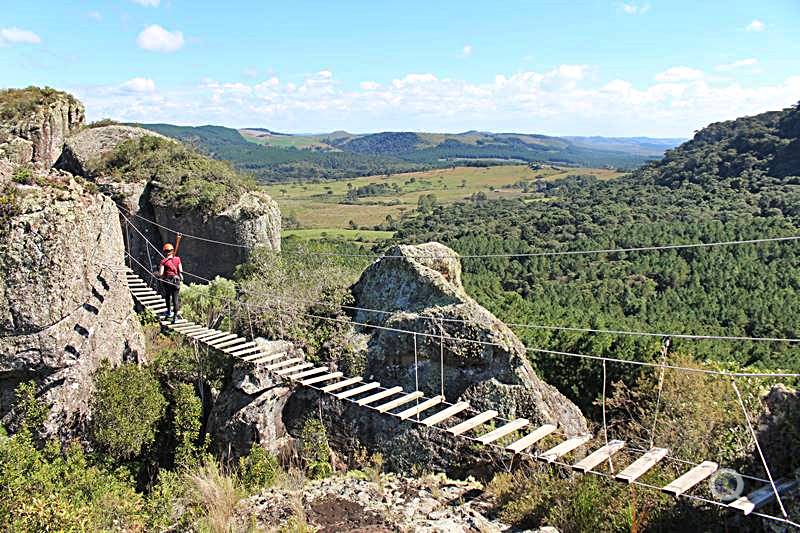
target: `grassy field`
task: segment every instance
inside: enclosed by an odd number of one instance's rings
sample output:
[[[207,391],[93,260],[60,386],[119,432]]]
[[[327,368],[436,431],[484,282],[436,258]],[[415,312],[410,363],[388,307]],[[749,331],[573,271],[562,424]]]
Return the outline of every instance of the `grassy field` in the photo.
[[[282,238],[295,238],[309,240],[339,238],[350,241],[355,241],[367,243],[372,243],[391,238],[395,233],[391,231],[363,230],[332,228],[326,229],[294,229],[284,230],[281,234]]]
[[[601,179],[611,179],[623,174],[614,170],[583,168],[547,168],[533,171],[526,165],[507,165],[490,167],[460,167],[386,176],[373,176],[332,182],[312,183],[286,183],[263,187],[276,201],[284,214],[293,216],[299,223],[301,228],[323,230],[358,228],[370,228],[385,221],[387,215],[397,218],[416,209],[420,195],[434,194],[439,203],[450,203],[463,200],[478,192],[484,192],[488,198],[539,197],[534,193],[524,193],[520,188],[510,188],[515,183],[521,181],[554,180],[573,174],[593,175]],[[398,185],[400,192],[379,196],[361,197],[356,204],[343,203],[349,190],[372,184]]]

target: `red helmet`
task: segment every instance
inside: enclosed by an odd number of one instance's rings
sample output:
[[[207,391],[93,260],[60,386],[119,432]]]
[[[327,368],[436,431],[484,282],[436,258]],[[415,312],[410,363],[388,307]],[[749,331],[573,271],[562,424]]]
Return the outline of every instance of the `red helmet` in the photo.
[[[162,248],[163,251],[166,252],[172,252],[174,249],[172,244],[170,243],[165,243]]]

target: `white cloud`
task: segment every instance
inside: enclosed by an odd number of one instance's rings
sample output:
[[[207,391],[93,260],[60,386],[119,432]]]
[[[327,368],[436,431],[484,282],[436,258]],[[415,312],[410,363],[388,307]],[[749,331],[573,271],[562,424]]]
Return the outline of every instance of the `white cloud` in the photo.
[[[467,44],[463,46],[462,53],[462,57],[467,57],[471,56],[473,51],[473,47],[471,45]]]
[[[380,88],[380,84],[376,82],[372,81],[365,81],[360,83],[360,87],[362,90],[369,91],[374,91]]]
[[[763,31],[766,27],[763,21],[758,19],[754,19],[746,26],[745,30],[751,32],[759,32]]]
[[[627,14],[635,15],[638,14],[643,14],[649,11],[650,5],[646,3],[642,4],[638,4],[634,2],[623,2],[621,5],[621,9]]]
[[[758,64],[758,60],[754,58],[748,58],[725,64],[716,65],[715,70],[722,72],[730,71],[750,66],[754,67]]]
[[[684,66],[675,66],[655,75],[655,80],[659,82],[677,82],[694,80],[698,80],[704,78],[704,73],[700,70]]]
[[[140,77],[135,77],[121,84],[120,87],[123,91],[137,93],[147,93],[154,92],[156,88],[155,83],[152,79]]]
[[[93,20],[98,22],[102,21],[102,14],[98,11],[90,11],[87,13],[87,17]]]
[[[6,28],[0,28],[0,46],[11,44],[38,44],[41,42],[41,38],[34,32],[16,27],[8,27]]]
[[[160,0],[131,0],[134,2],[140,5],[147,7],[158,7],[160,3]]]
[[[158,25],[150,25],[143,30],[137,37],[137,45],[141,48],[149,51],[162,52],[174,52],[181,48],[184,44],[184,38],[182,32],[178,31],[171,32]]]

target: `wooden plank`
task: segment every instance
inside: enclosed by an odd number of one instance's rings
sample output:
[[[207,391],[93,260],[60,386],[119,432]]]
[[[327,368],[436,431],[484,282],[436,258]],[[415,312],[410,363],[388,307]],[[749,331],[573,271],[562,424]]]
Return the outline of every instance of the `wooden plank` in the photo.
[[[440,404],[443,400],[442,396],[437,395],[415,406],[401,412],[396,415],[401,419],[405,420],[413,416],[415,416],[430,408]]]
[[[378,411],[383,413],[421,397],[425,394],[420,391],[415,391],[415,392],[407,394],[398,398],[377,406],[374,408]]]
[[[687,472],[661,489],[663,492],[671,494],[676,497],[686,492],[713,474],[718,468],[718,464],[711,461],[704,461]]]
[[[204,327],[202,330],[188,333],[187,336],[199,341],[198,337],[208,334],[211,330],[208,330],[210,329]]]
[[[288,376],[291,380],[297,380],[322,373],[327,372],[327,367],[319,367],[306,370],[297,374],[292,374]]]
[[[187,327],[182,329],[172,328],[175,331],[184,335],[195,332],[202,331],[206,328],[201,327],[203,326],[196,325],[196,326]]]
[[[376,382],[371,382],[352,389],[347,390],[343,392],[335,394],[334,396],[340,399],[346,399],[361,393],[380,387],[380,383]]]
[[[775,493],[771,484],[763,486],[747,495],[740,498],[729,504],[729,507],[740,510],[747,516],[755,510],[775,499]],[[780,496],[787,491],[794,489],[798,483],[796,479],[785,479],[776,481],[776,488]]]
[[[333,379],[341,377],[344,374],[341,372],[334,372],[332,373],[326,374],[322,376],[318,376],[313,378],[302,380],[299,382],[303,385],[309,386],[318,383],[324,382]]]
[[[328,393],[360,382],[364,379],[360,376],[355,376],[323,387],[320,389],[324,392]]]
[[[517,419],[509,422],[492,431],[478,437],[477,440],[483,444],[489,444],[511,433],[528,425],[529,421],[526,419]]]
[[[204,342],[208,342],[219,338],[230,333],[221,331],[218,330],[210,329],[208,332],[198,337],[198,339]]]
[[[170,328],[179,331],[184,328],[195,327],[199,326],[199,324],[187,321],[186,321],[178,323],[177,321],[176,323],[171,325]]]
[[[221,351],[231,355],[235,352],[241,350],[254,347],[258,344],[254,341],[249,341],[249,342],[231,347],[226,348]]]
[[[304,362],[294,366],[290,366],[286,368],[282,368],[274,372],[280,376],[286,376],[289,374],[299,372],[299,371],[313,367],[313,363],[308,362]]]
[[[303,359],[299,357],[295,357],[277,362],[267,366],[266,369],[271,371],[279,369],[286,366],[295,364],[303,361]]]
[[[254,364],[261,364],[276,361],[287,356],[288,355],[282,352],[280,353],[266,355],[258,354],[251,356],[244,357],[243,360]]]
[[[359,405],[365,405],[376,402],[380,400],[404,391],[401,386],[396,386],[391,388],[390,388],[360,399],[355,402]]]
[[[572,437],[565,441],[536,456],[536,458],[551,463],[589,441],[591,438],[591,434],[585,434]]]
[[[498,415],[498,412],[493,410],[489,410],[475,416],[447,430],[452,434],[458,436],[490,420]]]
[[[602,463],[606,461],[613,455],[624,447],[625,442],[621,440],[611,440],[605,445],[573,465],[572,468],[578,471],[585,472],[593,469]]]
[[[459,402],[441,411],[422,420],[421,423],[429,427],[444,421],[461,412],[469,408],[470,404],[467,402]]]
[[[209,346],[216,347],[218,343],[219,344],[238,337],[238,335],[234,334],[226,334],[225,336],[212,340],[214,341],[206,342]]]
[[[248,342],[246,338],[242,337],[237,337],[237,338],[215,344],[214,347],[217,349],[221,350],[224,348],[230,347],[236,345],[242,344]]]
[[[520,453],[556,430],[556,426],[551,424],[545,424],[530,433],[506,446],[506,449],[511,451],[514,453]]]
[[[252,346],[245,349],[239,350],[235,350],[228,352],[231,356],[238,357],[242,357],[249,354],[258,354],[262,353],[262,348],[258,344],[254,342]]]
[[[654,447],[647,452],[615,476],[618,480],[630,483],[636,480],[643,475],[665,457],[669,449]]]

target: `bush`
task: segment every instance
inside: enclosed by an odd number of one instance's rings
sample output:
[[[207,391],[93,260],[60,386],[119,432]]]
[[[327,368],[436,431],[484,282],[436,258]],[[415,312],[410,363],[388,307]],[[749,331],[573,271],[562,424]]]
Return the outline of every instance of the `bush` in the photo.
[[[231,322],[228,312],[232,303],[237,300],[236,288],[233,281],[217,276],[209,284],[193,284],[181,287],[182,313],[188,320],[199,323],[211,328],[230,330]]]
[[[328,442],[327,432],[323,424],[318,419],[309,419],[304,423],[300,437],[301,445],[301,456],[305,465],[308,476],[312,479],[321,479],[330,476],[333,471],[330,461],[331,451]]]
[[[255,493],[261,489],[271,486],[275,482],[280,470],[278,460],[275,456],[269,453],[262,447],[257,444],[253,444],[248,456],[239,458],[239,474],[242,485],[249,493]]]
[[[172,432],[176,441],[175,454],[175,465],[182,468],[190,468],[198,465],[206,446],[198,445],[201,427],[202,406],[200,400],[195,393],[194,387],[190,384],[184,383],[177,383],[172,390]]]
[[[92,433],[95,441],[117,460],[127,459],[139,454],[143,448],[153,443],[156,433],[156,426],[163,416],[167,403],[162,393],[158,382],[150,369],[134,365],[124,365],[114,368],[105,360],[98,370],[95,379],[95,392],[92,399],[93,414]]]

